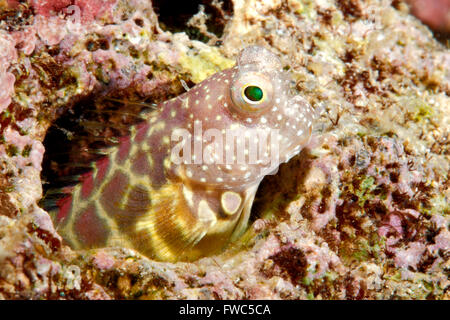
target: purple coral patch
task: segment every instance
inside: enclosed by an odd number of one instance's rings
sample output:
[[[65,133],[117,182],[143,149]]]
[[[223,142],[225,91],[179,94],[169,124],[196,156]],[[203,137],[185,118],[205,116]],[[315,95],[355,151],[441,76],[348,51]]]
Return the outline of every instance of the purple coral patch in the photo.
[[[37,15],[41,15],[48,18],[48,17],[52,16],[66,8],[72,5],[77,6],[81,11],[81,17],[84,22],[88,22],[100,17],[107,13],[116,3],[116,0],[97,1],[89,0],[54,0],[46,1],[32,0],[31,4]]]
[[[2,89],[0,92],[0,112],[2,112],[8,107],[11,102],[11,96],[14,92],[14,86],[15,78],[13,74],[8,72],[3,74],[0,73],[0,83],[2,83]]]
[[[54,14],[71,5],[73,1],[69,0],[58,0],[48,1],[32,0],[31,5],[37,14],[42,15],[46,17],[49,17]]]
[[[104,15],[115,6],[117,0],[106,0],[102,1],[84,0],[75,0],[75,5],[81,8],[82,13],[82,17],[84,21],[91,21]]]

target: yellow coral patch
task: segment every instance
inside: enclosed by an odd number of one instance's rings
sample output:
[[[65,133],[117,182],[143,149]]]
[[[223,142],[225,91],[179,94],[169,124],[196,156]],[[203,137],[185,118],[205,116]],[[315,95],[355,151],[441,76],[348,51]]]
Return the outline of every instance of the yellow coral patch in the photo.
[[[181,65],[187,72],[191,74],[191,79],[194,83],[198,83],[202,81],[217,72],[226,69],[231,68],[235,63],[234,61],[223,57],[217,48],[207,48],[195,54],[185,53],[181,53],[181,57],[179,61]]]

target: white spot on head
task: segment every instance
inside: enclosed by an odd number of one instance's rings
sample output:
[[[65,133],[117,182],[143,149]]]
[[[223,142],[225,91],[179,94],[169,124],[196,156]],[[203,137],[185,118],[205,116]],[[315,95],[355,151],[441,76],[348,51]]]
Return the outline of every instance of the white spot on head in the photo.
[[[234,192],[230,191],[227,191],[222,194],[221,200],[221,204],[223,209],[225,213],[231,215],[237,212],[237,211],[240,207],[242,202],[242,199],[240,195]]]
[[[198,217],[201,223],[208,223],[209,226],[212,226],[216,224],[217,220],[215,213],[212,211],[205,200],[201,200],[199,203],[198,212]]]

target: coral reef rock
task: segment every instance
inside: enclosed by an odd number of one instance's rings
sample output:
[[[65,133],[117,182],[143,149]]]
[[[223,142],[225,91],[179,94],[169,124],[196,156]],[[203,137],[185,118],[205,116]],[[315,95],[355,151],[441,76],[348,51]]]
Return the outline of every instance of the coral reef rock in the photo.
[[[450,243],[450,144],[450,53],[421,22],[388,0],[320,0],[240,0],[194,1],[196,9],[180,13],[180,22],[169,18],[161,1],[111,0],[100,2],[92,0],[0,1],[0,299],[416,299],[450,299]],[[240,49],[251,44],[266,46],[280,57],[285,68],[293,72],[298,90],[321,115],[315,126],[309,147],[262,182],[257,195],[249,228],[243,236],[220,254],[188,263],[166,263],[150,260],[131,250],[118,247],[75,252],[62,242],[47,213],[37,205],[43,193],[41,174],[45,149],[43,142],[48,129],[61,115],[74,108],[82,109],[85,100],[108,95],[158,103],[183,92],[182,82],[193,85],[220,70],[230,67]]]

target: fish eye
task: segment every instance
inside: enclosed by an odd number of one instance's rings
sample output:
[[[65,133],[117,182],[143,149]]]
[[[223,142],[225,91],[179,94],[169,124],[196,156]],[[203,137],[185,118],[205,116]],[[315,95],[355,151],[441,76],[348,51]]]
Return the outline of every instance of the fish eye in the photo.
[[[257,116],[268,109],[272,103],[273,95],[273,87],[271,79],[265,74],[257,72],[246,72],[239,75],[235,78],[231,87],[231,96],[233,103],[234,112],[235,111],[246,116]]]
[[[249,103],[253,103],[262,101],[264,98],[264,91],[260,87],[253,85],[243,86],[243,98]]]

